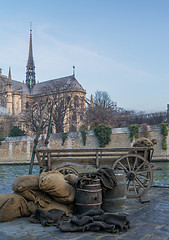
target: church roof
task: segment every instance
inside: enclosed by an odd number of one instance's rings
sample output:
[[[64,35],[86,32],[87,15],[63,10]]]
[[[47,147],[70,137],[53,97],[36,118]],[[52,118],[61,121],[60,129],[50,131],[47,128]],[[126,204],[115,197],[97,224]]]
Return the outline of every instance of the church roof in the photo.
[[[7,76],[1,75],[0,76],[0,80],[4,82],[4,84],[7,83],[8,79]]]
[[[30,92],[26,84],[15,80],[12,80],[12,85],[13,91],[19,91],[26,95],[30,95]]]
[[[72,75],[68,76],[60,78],[42,82],[34,85],[33,89],[31,94],[34,95],[39,94],[43,94],[47,93],[48,94],[51,92],[61,91],[68,90],[68,91],[73,90],[78,90],[85,91],[83,88],[74,76],[75,75]],[[19,81],[13,80],[12,81],[12,85],[13,91],[18,91],[25,95],[30,95],[30,91],[26,84]]]
[[[78,81],[76,79],[73,74],[69,76],[60,78],[47,81],[39,83],[34,86],[32,90],[32,95],[40,94],[45,93],[50,93],[50,91],[52,92],[68,90],[80,90],[85,91]]]

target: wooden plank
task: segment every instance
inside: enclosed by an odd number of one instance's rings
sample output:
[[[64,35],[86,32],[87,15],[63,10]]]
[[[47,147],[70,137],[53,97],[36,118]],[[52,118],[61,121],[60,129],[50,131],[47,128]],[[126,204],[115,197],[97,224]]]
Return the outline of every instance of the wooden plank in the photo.
[[[48,159],[47,163],[48,165],[48,169],[49,171],[52,170],[51,161],[51,157],[49,153],[48,155]]]
[[[50,159],[51,163],[51,167],[53,164],[58,164],[66,162],[72,163],[76,163],[84,165],[83,164],[87,165],[85,164],[89,165],[92,164],[90,165],[95,165],[95,161],[96,160],[92,159],[90,161],[86,159],[80,160],[80,161],[78,160],[77,162],[77,159],[70,159],[72,160],[68,159],[66,159],[62,160],[64,159],[59,159],[55,161],[51,158]],[[42,162],[43,166],[48,166],[48,162],[47,160],[43,160]]]
[[[88,153],[84,153],[82,152],[81,154],[73,153],[66,153],[68,154],[62,153],[57,154],[55,153],[51,153],[51,157],[96,157],[96,153],[97,155],[100,159],[105,157],[120,156],[126,155],[126,153],[120,153],[122,154],[116,153],[118,154],[114,153],[103,153],[103,154],[98,152]]]
[[[99,163],[98,152],[96,152],[96,160],[95,165],[96,163],[96,168],[100,167],[99,166]]]
[[[43,168],[43,162],[41,160],[40,156],[38,152],[36,152],[36,155],[40,169],[41,171]]]
[[[90,148],[92,149],[85,148],[81,148],[75,149],[77,148],[71,149],[51,149],[41,148],[35,151],[44,152],[51,152],[49,153],[54,152],[120,152],[118,153],[122,152],[127,151],[125,152],[132,151],[143,151],[152,149],[154,148],[142,147],[125,147],[121,148]]]

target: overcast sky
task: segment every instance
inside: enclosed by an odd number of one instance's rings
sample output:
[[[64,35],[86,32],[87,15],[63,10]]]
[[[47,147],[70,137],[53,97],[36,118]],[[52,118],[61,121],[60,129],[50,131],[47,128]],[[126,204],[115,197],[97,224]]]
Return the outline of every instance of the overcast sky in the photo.
[[[40,82],[61,77],[67,76],[72,74],[72,66],[75,65],[76,69],[76,78],[87,92],[87,97],[99,90],[108,92],[113,101],[117,102],[118,106],[128,109],[147,111],[165,111],[169,100],[169,0],[31,0],[27,1],[19,0],[0,0],[0,66],[3,70],[3,74],[7,76],[9,65],[12,70],[12,78],[21,81],[25,80],[26,65],[28,57],[29,38],[30,22],[32,22],[33,32],[33,49],[36,72],[36,80]]]

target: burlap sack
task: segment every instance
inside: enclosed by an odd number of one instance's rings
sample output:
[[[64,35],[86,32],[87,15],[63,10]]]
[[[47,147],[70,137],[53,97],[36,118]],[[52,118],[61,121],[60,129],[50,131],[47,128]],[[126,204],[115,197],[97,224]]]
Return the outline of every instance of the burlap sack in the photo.
[[[62,174],[58,171],[52,171],[48,172],[45,172],[40,174],[39,179],[39,185],[40,189],[48,193],[52,196],[57,197],[69,197],[71,194],[72,186],[64,179],[64,175]]]
[[[39,190],[39,176],[33,175],[23,175],[15,179],[12,185],[12,188],[14,192],[19,192],[27,190],[27,189],[32,190]]]
[[[36,209],[40,208],[41,209],[47,211],[51,210],[52,209],[56,209],[61,210],[65,212],[67,216],[71,216],[73,212],[73,205],[70,205],[70,206],[59,203],[53,200],[51,200],[50,203],[45,202],[47,203],[43,206],[41,204],[40,206],[38,202],[36,203],[32,201],[28,202],[28,207],[30,212],[32,213],[36,211]]]
[[[65,197],[59,197],[51,196],[54,200],[60,203],[67,204],[74,202],[75,196],[75,188],[74,187],[70,185],[69,188],[70,192],[69,196]]]
[[[38,208],[37,203],[36,205],[33,201],[29,201],[27,205],[28,205],[28,208],[31,213],[31,214],[35,212]]]
[[[150,147],[154,145],[153,142],[148,139],[144,137],[143,137],[136,139],[134,143],[133,142],[133,147]]]
[[[57,209],[61,210],[65,212],[67,216],[71,216],[73,212],[73,210],[67,205],[62,204],[57,202],[53,200],[52,202],[46,205],[47,206],[42,208],[41,206],[40,208],[46,211],[48,211],[52,209]]]
[[[40,191],[28,190],[24,190],[26,191],[18,192],[19,195],[23,196],[26,200],[31,201],[32,201],[36,204],[37,204],[38,207],[44,207],[48,205],[48,204],[52,202],[52,200],[50,196],[44,192],[39,190]]]
[[[75,186],[78,178],[78,176],[74,174],[68,174],[64,176],[65,180],[69,182],[69,184],[72,184],[70,185]]]
[[[0,195],[0,222],[12,221],[13,220],[20,217],[30,216],[31,212],[29,210],[27,205],[27,201],[21,196],[18,195],[14,193],[6,193]]]

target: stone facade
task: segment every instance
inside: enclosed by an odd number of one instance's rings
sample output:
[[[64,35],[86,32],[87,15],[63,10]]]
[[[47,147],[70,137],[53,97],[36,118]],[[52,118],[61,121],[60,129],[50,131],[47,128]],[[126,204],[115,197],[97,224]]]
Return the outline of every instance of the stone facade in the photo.
[[[12,115],[5,115],[1,114],[3,115],[0,114],[0,137],[5,137],[9,135],[10,131],[11,128],[15,125],[19,125],[19,121],[17,117],[15,117]]]
[[[68,97],[71,104],[71,106],[66,109],[66,113],[63,120],[63,131],[75,131],[80,129],[82,122],[80,115],[81,108],[84,108],[86,99],[86,92],[80,84],[75,77],[75,73],[73,70],[73,75],[68,76],[38,83],[36,82],[35,73],[35,66],[33,57],[32,36],[32,30],[30,30],[30,37],[29,52],[27,64],[26,69],[26,79],[25,83],[20,81],[13,80],[11,76],[11,70],[10,68],[8,76],[2,75],[2,72],[0,68],[0,107],[4,108],[8,111],[9,115],[14,115],[12,116],[18,117],[25,122],[24,114],[27,110],[28,106],[31,102],[36,100],[38,105],[38,103],[41,98],[45,98],[49,96],[50,98],[58,96],[57,98],[64,102],[64,107]],[[53,132],[57,131],[54,127]],[[24,130],[28,130],[25,127]],[[68,122],[68,124],[64,123]]]
[[[31,156],[34,143],[34,136],[25,136],[23,137],[7,138],[0,146],[0,164],[23,163],[30,163]],[[99,148],[97,139],[92,131],[87,131],[87,138],[86,145],[84,146],[81,133],[79,132],[70,132],[63,146],[62,145],[62,134],[51,134],[51,135],[48,147],[51,148],[63,148],[67,149],[78,148]],[[161,146],[162,144],[162,140],[163,136],[161,135],[159,126],[151,126],[149,133],[149,138],[151,139],[155,138],[157,140],[157,144],[154,147],[154,151],[153,160],[169,160],[169,137],[167,137],[167,143],[168,147],[167,150],[163,150]],[[117,128],[113,129],[112,128],[111,141],[106,147],[131,147],[132,145],[129,139],[129,133],[128,128]],[[42,136],[40,138],[39,145],[41,144],[41,140]],[[45,139],[45,134],[44,137]]]

